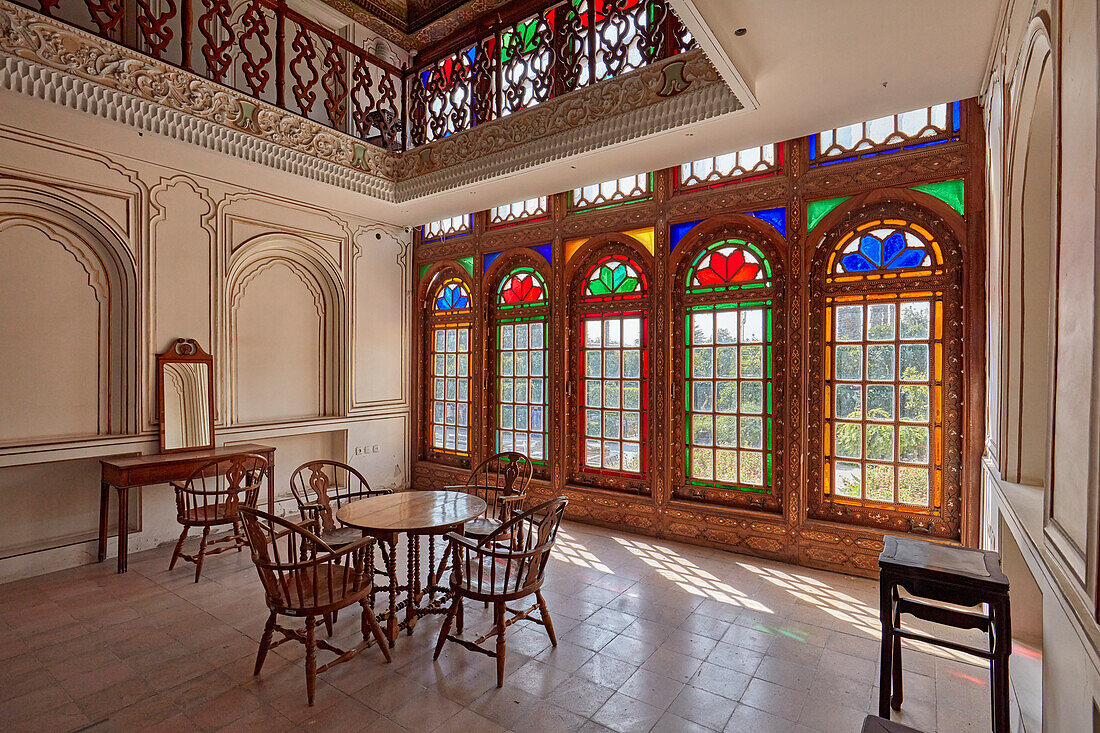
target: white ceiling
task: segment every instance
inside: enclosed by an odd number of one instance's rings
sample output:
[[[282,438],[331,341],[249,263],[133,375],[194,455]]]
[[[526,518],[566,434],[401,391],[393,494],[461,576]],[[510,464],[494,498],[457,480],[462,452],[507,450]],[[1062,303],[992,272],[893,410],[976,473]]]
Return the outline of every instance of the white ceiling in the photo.
[[[670,166],[701,157],[810,134],[824,129],[928,105],[978,95],[1001,6],[998,0],[673,0],[694,6],[681,14],[690,27],[701,19],[710,31],[695,29],[710,57],[724,52],[758,100],[759,108],[546,165],[504,178],[397,206],[400,223],[410,225],[637,172]],[[747,28],[745,36],[734,36],[735,29]],[[720,71],[725,60],[716,59]]]

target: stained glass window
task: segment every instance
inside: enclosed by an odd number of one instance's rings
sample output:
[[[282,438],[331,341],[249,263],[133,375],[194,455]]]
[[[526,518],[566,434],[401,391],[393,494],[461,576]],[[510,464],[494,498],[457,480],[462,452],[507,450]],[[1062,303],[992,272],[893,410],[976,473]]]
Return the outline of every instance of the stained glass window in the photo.
[[[550,9],[541,14],[530,17],[500,32],[500,50],[499,54],[500,70],[500,117],[534,106],[550,98],[553,90],[553,80],[552,67],[556,58],[553,50],[555,9]]]
[[[918,282],[902,292],[880,289],[839,293],[826,298],[825,323],[825,493],[838,502],[877,502],[925,512],[939,507],[942,482],[942,410],[944,394],[943,292],[936,289],[933,277],[932,288]],[[867,223],[841,239],[829,262],[836,280],[875,282],[899,270],[934,277],[941,262],[940,248],[925,229],[910,223],[886,220]]]
[[[646,198],[650,195],[651,187],[651,174],[647,173],[638,174],[573,189],[570,196],[570,208],[577,209],[597,208],[623,202]]]
[[[422,226],[422,238],[426,241],[438,239],[469,232],[470,228],[470,218],[468,214],[464,214],[431,222]]]
[[[601,258],[585,276],[580,323],[582,346],[579,352],[581,433],[583,437],[580,460],[583,470],[605,474],[642,475],[645,471],[647,348],[647,314],[641,300],[646,294],[647,282],[638,264],[625,257],[611,255]]]
[[[498,288],[494,314],[495,352],[493,360],[496,405],[494,414],[497,451],[516,451],[526,454],[536,463],[545,463],[548,457],[549,430],[548,407],[548,341],[549,337],[547,296],[545,283],[537,271],[529,267],[518,267],[503,276]]]
[[[816,165],[840,162],[896,150],[905,149],[957,139],[961,129],[961,101],[948,104],[940,104],[827,130],[811,137],[811,162]]]
[[[413,91],[426,116],[422,142],[430,142],[470,128],[474,124],[472,97],[472,68],[477,50],[475,45],[453,54],[422,70],[417,77],[420,83]]]
[[[762,146],[702,159],[682,164],[679,168],[679,187],[690,188],[728,182],[737,179],[751,179],[775,172],[781,165],[781,147],[773,143]]]
[[[462,280],[453,277],[445,280],[431,292],[428,322],[428,350],[431,378],[429,386],[429,417],[427,429],[429,450],[463,457],[469,454],[471,341],[471,305],[469,292]]]
[[[842,238],[828,262],[829,274],[828,281],[874,280],[942,274],[942,253],[938,244],[926,229],[903,220],[883,219],[862,224]]]
[[[549,212],[548,196],[542,196],[499,206],[490,209],[489,216],[489,222],[490,226],[502,225],[525,220],[546,217]]]
[[[773,485],[773,335],[770,264],[758,248],[742,239],[729,239],[709,246],[695,257],[688,274],[685,322],[684,396],[685,480],[690,483],[768,493]]]

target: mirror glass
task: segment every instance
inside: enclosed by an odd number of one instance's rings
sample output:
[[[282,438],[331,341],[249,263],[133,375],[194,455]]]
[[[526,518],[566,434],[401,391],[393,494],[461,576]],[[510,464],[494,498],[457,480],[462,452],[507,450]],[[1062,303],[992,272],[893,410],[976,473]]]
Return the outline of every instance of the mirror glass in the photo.
[[[213,446],[213,421],[212,358],[200,349],[194,341],[180,338],[167,352],[158,356],[158,391],[160,414],[161,450],[166,451],[209,448]]]

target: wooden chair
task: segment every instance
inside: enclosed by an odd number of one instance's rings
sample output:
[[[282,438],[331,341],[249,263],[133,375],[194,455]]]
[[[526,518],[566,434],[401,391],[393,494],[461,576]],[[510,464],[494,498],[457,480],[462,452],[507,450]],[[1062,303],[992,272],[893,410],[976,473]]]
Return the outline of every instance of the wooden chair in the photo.
[[[553,624],[541,592],[546,566],[567,502],[567,497],[557,497],[517,515],[499,526],[494,532],[478,541],[457,533],[448,533],[453,560],[450,588],[455,597],[447,613],[436,644],[434,658],[438,659],[445,641],[453,641],[467,648],[497,658],[497,687],[502,687],[505,667],[505,629],[518,620],[526,620],[543,625],[552,644],[557,645]],[[462,634],[463,619],[462,604],[466,598],[494,604],[494,629],[471,642],[449,634],[452,621],[456,623],[456,633]],[[507,603],[535,595],[536,602],[528,608],[519,610],[508,607]],[[495,634],[496,638],[495,652],[480,645]],[[540,611],[538,618],[530,615],[536,610]]]
[[[199,581],[205,557],[234,549],[240,550],[247,542],[241,531],[238,511],[239,507],[255,507],[268,464],[264,457],[256,454],[238,454],[211,461],[197,468],[183,485],[173,482],[177,511],[177,521],[184,526],[168,567],[171,572],[179,558],[196,564],[195,583]],[[203,527],[198,553],[194,556],[183,553],[183,545],[192,527]],[[209,540],[210,530],[215,527],[228,527],[233,530],[227,536]],[[210,546],[229,542],[229,546],[210,549]]]
[[[331,460],[316,460],[304,463],[296,469],[291,476],[291,489],[303,520],[314,519],[318,520],[320,528],[319,536],[329,547],[338,548],[357,541],[363,536],[360,529],[342,526],[335,518],[336,511],[350,502],[367,497],[392,494],[392,489],[372,490],[366,480],[357,470],[346,464]]]
[[[468,522],[463,526],[466,537],[483,538],[492,534],[517,510],[522,510],[532,473],[532,464],[526,455],[516,452],[505,452],[489,457],[474,469],[465,484],[442,487],[446,490],[459,491],[480,497],[486,502],[487,508],[483,515]]]
[[[317,519],[319,536],[328,546],[337,549],[358,541],[363,535],[360,529],[341,525],[335,517],[336,511],[350,502],[369,497],[392,494],[390,489],[372,490],[363,476],[351,466],[334,460],[315,460],[304,463],[295,470],[291,477],[291,489],[303,520]],[[389,579],[386,568],[388,561],[387,549],[383,543],[377,543],[382,559],[382,566],[374,568],[374,575]],[[374,598],[372,590],[371,603]]]
[[[240,512],[248,537],[252,558],[264,588],[270,614],[262,636],[253,675],[259,675],[268,651],[287,641],[299,641],[306,646],[306,677],[308,704],[313,706],[317,674],[354,657],[373,644],[377,644],[387,662],[391,661],[388,644],[367,599],[373,586],[372,574],[374,538],[362,537],[338,550],[331,548],[306,526],[316,526],[311,520],[299,525],[255,508],[241,507]],[[356,603],[362,607],[361,628],[363,641],[351,649],[343,650],[314,635],[319,623],[326,623],[337,611]],[[282,627],[276,622],[279,615],[305,619],[304,629]],[[335,659],[320,667],[316,664],[316,651],[319,647],[337,655]],[[274,631],[279,631],[283,638],[272,643]]]

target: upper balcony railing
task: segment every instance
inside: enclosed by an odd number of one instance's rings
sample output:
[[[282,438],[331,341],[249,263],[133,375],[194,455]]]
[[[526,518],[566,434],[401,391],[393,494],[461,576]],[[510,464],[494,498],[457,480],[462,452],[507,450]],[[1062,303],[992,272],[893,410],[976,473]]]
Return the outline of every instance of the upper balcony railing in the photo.
[[[388,150],[403,149],[403,70],[378,58],[326,28],[287,7],[285,0],[14,0],[22,5],[203,77]]]
[[[490,34],[410,72],[389,63],[288,7],[286,0],[14,0],[24,6],[359,139],[394,152],[416,147],[506,116],[574,90],[623,74],[693,48],[694,40],[664,0],[564,0],[516,22],[495,22]]]
[[[421,67],[407,80],[409,147],[415,147],[526,109],[560,95],[648,65],[694,47],[694,40],[664,0],[565,0],[514,23],[497,24],[490,35]]]

